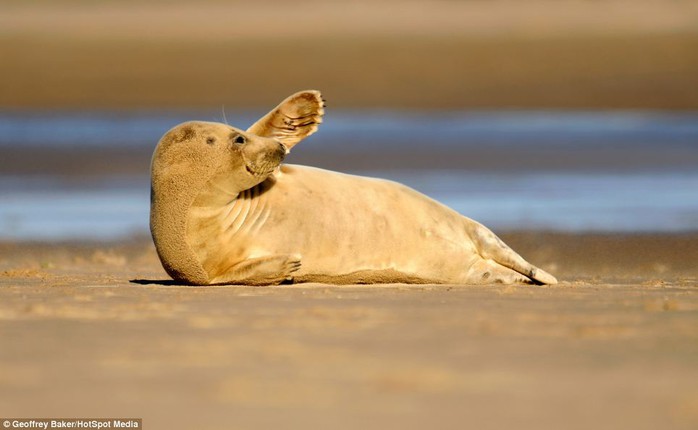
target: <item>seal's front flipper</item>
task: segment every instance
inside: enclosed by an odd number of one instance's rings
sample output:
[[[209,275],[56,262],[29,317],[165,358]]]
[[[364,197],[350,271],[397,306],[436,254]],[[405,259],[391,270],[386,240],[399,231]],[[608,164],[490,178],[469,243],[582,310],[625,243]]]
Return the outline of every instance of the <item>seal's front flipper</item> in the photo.
[[[286,99],[270,112],[248,128],[247,132],[255,134],[259,136],[275,138],[290,149],[303,139],[314,133],[322,121],[325,104],[320,92],[315,90],[309,90],[296,93]]]
[[[213,279],[211,284],[233,284],[256,285],[272,285],[279,284],[284,281],[292,279],[292,273],[300,269],[301,263],[299,255],[274,255],[248,259],[234,265],[222,275]]]

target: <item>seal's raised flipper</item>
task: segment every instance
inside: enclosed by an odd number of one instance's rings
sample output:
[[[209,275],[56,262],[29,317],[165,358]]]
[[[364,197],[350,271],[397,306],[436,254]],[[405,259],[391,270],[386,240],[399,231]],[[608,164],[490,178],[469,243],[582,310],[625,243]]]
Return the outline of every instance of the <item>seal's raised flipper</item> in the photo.
[[[301,265],[300,256],[296,255],[273,255],[269,256],[247,259],[234,265],[230,268],[226,270],[224,274],[213,279],[211,284],[234,284],[257,285],[271,285],[278,284],[286,280],[290,280],[292,273],[300,269]]]
[[[524,275],[537,283],[553,285],[558,283],[557,279],[552,275],[539,268],[535,267],[514,251],[492,232],[487,228],[480,224],[476,223],[473,234],[473,238],[482,257],[493,260],[501,265]]]
[[[265,137],[271,137],[277,139],[289,149],[308,136],[314,133],[322,121],[325,104],[320,92],[315,90],[309,90],[296,93],[287,98],[271,111],[247,129],[248,132]]]

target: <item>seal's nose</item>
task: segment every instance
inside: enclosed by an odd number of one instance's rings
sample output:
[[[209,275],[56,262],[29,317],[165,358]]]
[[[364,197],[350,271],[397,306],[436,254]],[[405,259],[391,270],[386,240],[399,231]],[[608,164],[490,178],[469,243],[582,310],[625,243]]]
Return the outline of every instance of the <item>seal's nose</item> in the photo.
[[[284,158],[285,156],[286,155],[290,153],[290,152],[289,148],[285,145],[283,143],[279,142],[280,151],[282,152]]]

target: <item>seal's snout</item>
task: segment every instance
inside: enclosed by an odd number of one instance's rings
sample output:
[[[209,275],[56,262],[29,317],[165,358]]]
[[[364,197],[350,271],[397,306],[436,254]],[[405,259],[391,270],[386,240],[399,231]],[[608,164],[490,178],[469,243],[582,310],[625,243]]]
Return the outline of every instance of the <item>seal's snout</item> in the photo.
[[[272,145],[268,147],[268,152],[269,150],[268,156],[279,161],[277,162],[279,163],[283,162],[287,154],[290,152],[287,146],[279,141],[274,139]]]

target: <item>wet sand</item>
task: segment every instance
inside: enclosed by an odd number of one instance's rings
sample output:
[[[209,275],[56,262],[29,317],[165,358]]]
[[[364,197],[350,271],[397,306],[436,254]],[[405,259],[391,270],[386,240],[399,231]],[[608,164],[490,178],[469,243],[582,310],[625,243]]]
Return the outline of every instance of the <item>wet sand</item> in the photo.
[[[614,235],[513,232],[500,236],[529,260],[556,274],[562,282],[558,286],[430,285],[334,286],[315,284],[268,287],[188,287],[172,285],[160,266],[148,237],[116,243],[0,243],[0,415],[73,417],[114,416],[142,417],[146,429],[165,428],[443,428],[690,429],[698,422],[698,235]]]

